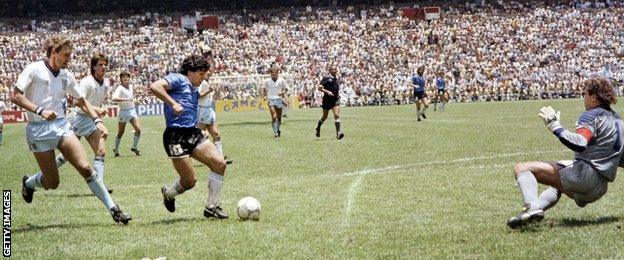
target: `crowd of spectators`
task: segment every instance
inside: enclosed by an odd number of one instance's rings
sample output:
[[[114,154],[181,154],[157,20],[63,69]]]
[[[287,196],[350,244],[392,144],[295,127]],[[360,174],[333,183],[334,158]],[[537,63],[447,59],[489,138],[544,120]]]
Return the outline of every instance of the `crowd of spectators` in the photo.
[[[341,96],[345,105],[386,105],[410,103],[411,87],[410,79],[418,66],[424,66],[430,93],[434,93],[433,77],[439,73],[444,74],[452,102],[496,101],[579,97],[578,81],[594,76],[605,76],[614,81],[620,95],[624,76],[624,4],[620,1],[500,1],[473,2],[441,7],[446,11],[439,20],[417,21],[404,18],[400,7],[392,5],[293,9],[285,8],[263,12],[243,10],[232,14],[220,14],[220,29],[190,33],[179,28],[176,15],[152,13],[121,18],[55,19],[32,22],[25,33],[19,24],[0,23],[0,97],[8,103],[9,93],[19,73],[29,63],[44,58],[43,43],[49,34],[58,33],[72,39],[75,47],[73,59],[69,68],[79,79],[89,74],[88,59],[96,52],[105,53],[110,59],[109,77],[115,86],[120,71],[129,70],[133,76],[131,81],[139,104],[158,102],[148,91],[148,84],[175,70],[185,56],[192,53],[209,53],[214,58],[214,77],[240,77],[266,73],[270,66],[279,66],[283,73],[291,75],[290,94],[300,100],[303,107],[314,107],[320,104],[320,93],[315,89],[330,63],[336,63],[343,83]],[[258,98],[260,84],[245,85],[223,84],[216,98],[227,99]]]

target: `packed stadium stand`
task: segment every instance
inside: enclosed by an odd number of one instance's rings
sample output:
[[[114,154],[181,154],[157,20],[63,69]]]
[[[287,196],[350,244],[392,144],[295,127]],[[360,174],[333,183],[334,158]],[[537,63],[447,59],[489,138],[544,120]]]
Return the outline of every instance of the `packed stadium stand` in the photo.
[[[425,66],[427,77],[431,79],[440,72],[447,78],[452,102],[501,101],[552,98],[574,98],[579,96],[578,82],[595,75],[608,77],[617,87],[620,96],[624,79],[624,4],[620,1],[395,1],[313,1],[314,5],[305,5],[306,1],[259,1],[214,1],[187,1],[188,5],[174,5],[164,1],[110,1],[62,0],[34,1],[4,1],[0,7],[0,75],[0,96],[11,108],[16,109],[8,100],[12,86],[24,66],[45,56],[41,47],[48,34],[61,34],[73,39],[75,47],[73,59],[69,68],[79,79],[89,74],[88,61],[92,53],[101,52],[110,57],[109,77],[116,83],[119,72],[126,70],[131,72],[138,104],[147,104],[157,102],[147,89],[149,83],[176,69],[182,58],[189,53],[211,54],[217,77],[243,77],[248,75],[265,74],[270,66],[278,65],[284,74],[294,75],[289,94],[298,96],[302,108],[319,106],[320,94],[315,88],[331,62],[337,64],[344,81],[342,93],[346,105],[386,105],[410,103],[411,84],[409,79],[419,66]],[[236,99],[257,98],[260,93],[257,86],[223,86],[215,97],[219,99]],[[405,14],[423,7],[440,7],[439,17],[435,19],[415,19]],[[217,20],[208,26],[202,25],[203,17],[213,17]],[[184,24],[188,19],[201,21],[189,27]]]

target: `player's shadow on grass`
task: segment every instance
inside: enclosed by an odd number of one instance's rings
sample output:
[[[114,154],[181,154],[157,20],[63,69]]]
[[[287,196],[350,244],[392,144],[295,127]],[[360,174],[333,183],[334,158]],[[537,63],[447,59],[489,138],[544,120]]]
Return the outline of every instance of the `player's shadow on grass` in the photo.
[[[43,196],[56,197],[60,197],[75,198],[79,198],[95,196],[93,193],[89,193],[87,194],[46,194]]]
[[[83,229],[87,227],[96,227],[107,226],[111,226],[114,224],[100,224],[92,223],[70,224],[72,223],[64,224],[59,224],[43,225],[41,226],[28,223],[26,226],[21,227],[17,227],[11,231],[19,233],[23,232],[27,232],[40,231],[57,228],[64,229]]]
[[[199,218],[194,218],[182,217],[178,217],[180,218],[166,219],[160,220],[151,222],[151,225],[169,225],[178,223],[183,222],[196,222],[202,220]]]
[[[251,125],[269,125],[271,124],[270,117],[266,117],[269,119],[265,121],[252,121],[254,122],[249,121],[245,122],[227,123],[219,123],[219,126],[230,126]],[[283,118],[282,123],[283,125],[292,122],[316,122],[319,120],[317,119],[292,119],[284,120]]]
[[[602,217],[595,219],[581,219],[565,218],[560,220],[558,225],[556,226],[567,227],[581,227],[595,225],[609,224],[610,223],[617,222],[622,218],[615,216],[604,216],[606,217]]]

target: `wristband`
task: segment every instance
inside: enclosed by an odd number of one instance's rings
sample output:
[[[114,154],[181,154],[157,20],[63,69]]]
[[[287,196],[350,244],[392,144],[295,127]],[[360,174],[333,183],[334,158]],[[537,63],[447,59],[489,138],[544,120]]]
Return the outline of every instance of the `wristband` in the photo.
[[[95,117],[97,118],[94,118],[94,124],[98,125],[96,124],[98,123],[103,123],[103,122],[99,117]]]
[[[37,107],[35,111],[35,113],[41,116],[42,116],[42,113],[44,109],[41,107]]]

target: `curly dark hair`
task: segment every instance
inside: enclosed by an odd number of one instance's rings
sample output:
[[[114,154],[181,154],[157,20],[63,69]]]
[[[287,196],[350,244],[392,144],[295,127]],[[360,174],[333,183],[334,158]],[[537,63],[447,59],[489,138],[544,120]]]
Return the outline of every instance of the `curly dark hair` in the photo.
[[[100,62],[98,61],[105,61],[108,67],[109,61],[107,57],[107,56],[101,53],[96,53],[98,54],[93,55],[91,59],[90,60],[90,73],[93,75],[95,71],[94,67]]]
[[[206,71],[210,69],[210,65],[207,59],[200,55],[190,55],[183,60],[180,66],[180,73],[186,75],[190,72],[202,71]]]
[[[596,95],[597,98],[601,105],[607,105],[616,104],[617,100],[612,86],[609,81],[605,78],[599,77],[601,78],[592,78],[584,81],[583,85],[583,89],[587,91],[587,94],[592,95]]]

